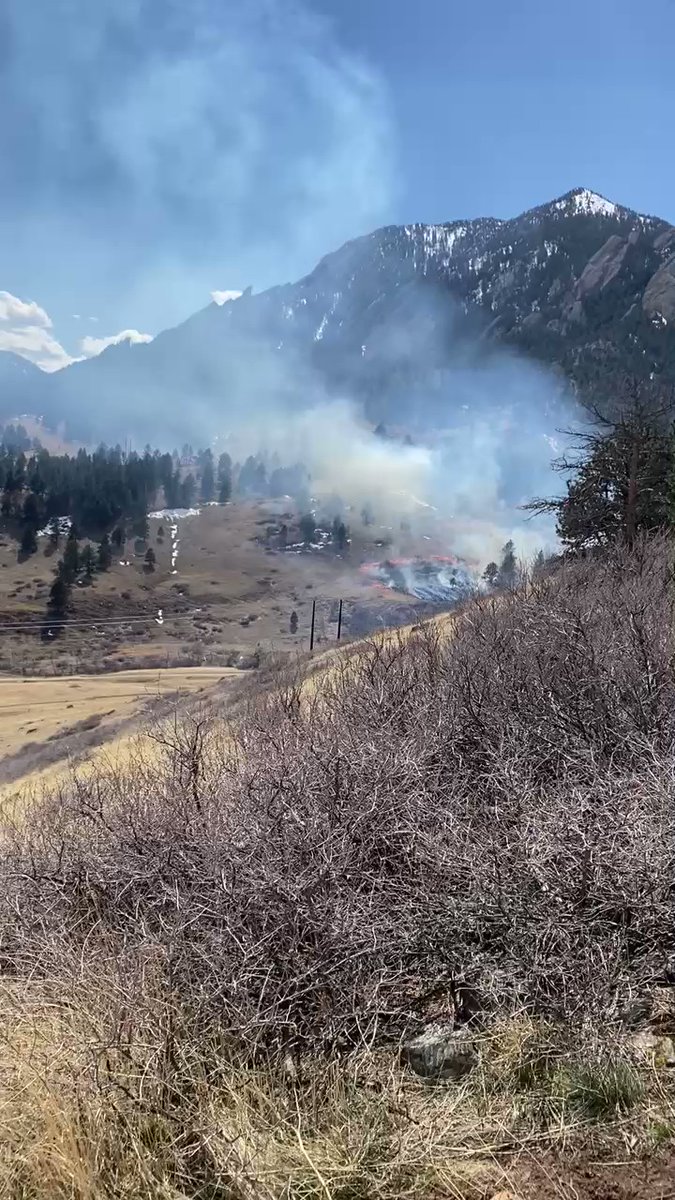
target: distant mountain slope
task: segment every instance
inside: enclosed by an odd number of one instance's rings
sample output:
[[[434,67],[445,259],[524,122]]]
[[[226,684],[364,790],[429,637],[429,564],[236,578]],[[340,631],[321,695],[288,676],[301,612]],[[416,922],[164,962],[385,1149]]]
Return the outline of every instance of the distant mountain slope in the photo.
[[[581,387],[610,391],[613,377],[628,372],[647,377],[654,372],[675,381],[675,229],[663,220],[638,214],[584,189],[577,190],[508,221],[487,218],[446,224],[387,227],[349,243],[323,259],[307,278],[255,295],[249,293],[220,307],[214,304],[146,345],[116,345],[97,357],[40,380],[41,411],[86,435],[122,437],[128,432],[149,437],[159,422],[187,429],[190,420],[225,427],[230,419],[264,410],[270,399],[301,407],[318,393],[348,394],[364,401],[373,418],[390,420],[405,400],[422,412],[432,384],[437,388],[434,404],[452,404],[437,384],[450,364],[489,356],[498,344],[557,367]]]
[[[10,351],[2,351],[0,355],[0,421],[5,417],[15,417],[24,412],[35,412],[35,396],[41,393],[42,387],[47,381],[47,376],[36,366],[26,359]]]

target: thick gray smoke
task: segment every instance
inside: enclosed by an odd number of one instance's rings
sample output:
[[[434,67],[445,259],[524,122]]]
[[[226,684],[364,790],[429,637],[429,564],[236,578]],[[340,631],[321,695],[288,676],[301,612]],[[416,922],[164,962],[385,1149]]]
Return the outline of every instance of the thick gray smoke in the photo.
[[[268,286],[308,271],[325,250],[387,219],[393,189],[392,138],[383,89],[375,71],[336,43],[331,27],[300,0],[35,0],[3,0],[0,12],[0,219],[13,233],[4,246],[0,289],[36,299],[48,312],[60,339],[80,339],[83,332],[110,336],[127,327],[155,333],[205,306],[212,291]],[[81,327],[91,313],[98,317],[96,329]]]
[[[277,0],[83,0],[5,0],[0,13],[0,105],[0,164],[13,163],[0,188],[0,215],[13,230],[0,283],[12,296],[35,296],[51,337],[69,334],[67,314],[95,311],[101,319],[94,327],[70,326],[73,354],[111,344],[106,354],[142,362],[144,351],[161,354],[161,337],[150,346],[114,347],[121,330],[154,332],[203,307],[212,292],[229,307],[228,293],[252,283],[256,290],[299,276],[348,238],[383,223],[391,214],[394,185],[391,126],[383,87],[374,72],[336,44],[330,29],[303,4]],[[307,464],[318,493],[339,496],[356,508],[368,502],[381,522],[395,530],[403,518],[422,531],[431,521],[446,532],[449,549],[484,562],[510,537],[524,555],[553,539],[552,529],[525,522],[519,503],[558,486],[550,471],[551,439],[560,420],[559,388],[547,374],[503,354],[479,365],[447,368],[409,397],[383,388],[378,401],[398,436],[375,437],[357,392],[330,390],[302,356],[277,355],[276,346],[251,339],[234,350],[225,370],[217,352],[225,310],[218,308],[210,332],[191,352],[189,335],[179,359],[187,403],[170,405],[175,356],[165,375],[150,370],[142,385],[143,405],[121,374],[109,395],[118,396],[117,429],[104,436],[170,446],[184,440],[203,445],[215,436],[239,458],[262,451]],[[428,334],[436,325],[452,338],[453,321],[428,298],[375,332],[368,362],[394,377],[400,356],[423,367],[432,349]],[[91,407],[93,375],[82,375],[81,404]]]
[[[339,496],[357,512],[367,504],[376,520],[391,531],[395,541],[400,522],[419,532],[421,552],[428,533],[447,538],[445,548],[481,566],[498,557],[506,540],[514,541],[518,555],[527,560],[540,549],[551,551],[557,546],[553,521],[529,518],[521,507],[535,495],[556,493],[561,485],[550,464],[564,442],[555,427],[553,412],[546,416],[546,404],[552,401],[554,383],[544,372],[510,359],[462,376],[463,395],[473,396],[474,405],[448,413],[448,427],[417,434],[414,444],[406,444],[402,437],[380,437],[353,401],[323,399],[296,413],[268,408],[264,421],[227,427],[225,438],[217,440],[240,459],[253,452],[277,457],[286,464],[302,461],[312,476],[312,492],[317,498]],[[505,383],[520,378],[524,388],[517,408],[509,408],[505,396]],[[491,394],[493,405],[486,410],[484,400]],[[571,400],[566,411],[572,419]],[[525,399],[527,387],[533,394]]]
[[[241,365],[252,400],[248,417],[232,414],[219,424],[218,446],[227,445],[235,459],[258,453],[278,457],[285,465],[300,461],[309,469],[317,498],[338,496],[357,511],[366,504],[393,538],[394,550],[401,521],[419,535],[420,552],[431,534],[445,549],[484,567],[511,539],[519,556],[527,560],[540,549],[556,549],[554,521],[544,518],[532,519],[522,508],[535,496],[556,494],[562,482],[551,466],[566,444],[562,430],[576,423],[575,403],[559,379],[542,367],[502,350],[486,350],[468,365],[452,366],[429,375],[434,381],[417,387],[413,403],[392,388],[379,397],[378,407],[388,412],[384,437],[365,419],[363,404],[350,397],[334,398],[304,363],[251,353]],[[408,343],[408,352],[424,377],[427,346]]]

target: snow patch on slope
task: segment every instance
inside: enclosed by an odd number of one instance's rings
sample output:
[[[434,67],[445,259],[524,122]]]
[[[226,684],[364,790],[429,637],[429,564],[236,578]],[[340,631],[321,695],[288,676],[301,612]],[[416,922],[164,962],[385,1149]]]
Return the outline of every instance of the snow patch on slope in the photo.
[[[580,189],[556,202],[555,208],[559,210],[566,210],[571,208],[573,212],[586,215],[594,215],[615,216],[619,211],[619,206],[589,189]]]

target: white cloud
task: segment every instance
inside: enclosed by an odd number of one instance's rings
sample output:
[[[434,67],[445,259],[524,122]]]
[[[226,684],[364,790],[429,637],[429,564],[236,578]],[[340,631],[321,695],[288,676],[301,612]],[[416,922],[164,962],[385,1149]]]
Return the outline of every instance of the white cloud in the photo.
[[[53,372],[78,361],[96,356],[109,347],[124,342],[131,344],[152,342],[152,335],[133,329],[127,329],[108,337],[85,336],[79,343],[80,357],[75,357],[69,354],[51,332],[53,324],[47,312],[34,301],[25,301],[6,291],[0,291],[0,351],[10,351],[26,359],[47,372]],[[98,321],[97,317],[90,317],[89,321]],[[73,314],[73,319],[81,319],[77,314]]]
[[[48,329],[52,328],[52,322],[46,311],[34,301],[25,301],[6,291],[0,291],[0,321],[6,321],[14,325],[23,325]]]
[[[215,290],[211,292],[211,298],[217,305],[221,306],[225,303],[231,300],[235,300],[241,297],[242,292],[237,290]]]
[[[47,372],[54,372],[75,361],[51,333],[52,321],[47,312],[34,301],[26,301],[6,291],[0,291],[0,351],[12,352],[26,359]]]
[[[8,329],[0,328],[0,351],[10,351],[26,359],[47,372],[54,372],[76,361],[49,332],[46,328],[34,325],[26,325]]]
[[[79,347],[84,357],[88,358],[96,356],[112,345],[117,345],[125,341],[131,344],[147,343],[153,341],[153,336],[133,329],[128,329],[111,336],[96,338],[89,335],[80,340]]]

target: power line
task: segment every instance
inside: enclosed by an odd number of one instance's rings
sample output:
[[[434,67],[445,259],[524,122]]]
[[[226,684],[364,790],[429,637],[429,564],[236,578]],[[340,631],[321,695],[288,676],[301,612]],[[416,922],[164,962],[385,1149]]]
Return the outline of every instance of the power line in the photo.
[[[45,618],[35,621],[4,623],[0,624],[0,632],[29,631],[40,630],[47,626],[51,628],[92,628],[146,624],[152,622],[159,623],[155,614],[134,614],[129,617],[115,617],[94,618],[87,620],[52,620],[46,613]],[[198,609],[186,614],[163,614],[161,625],[171,622],[193,620],[202,610]]]

